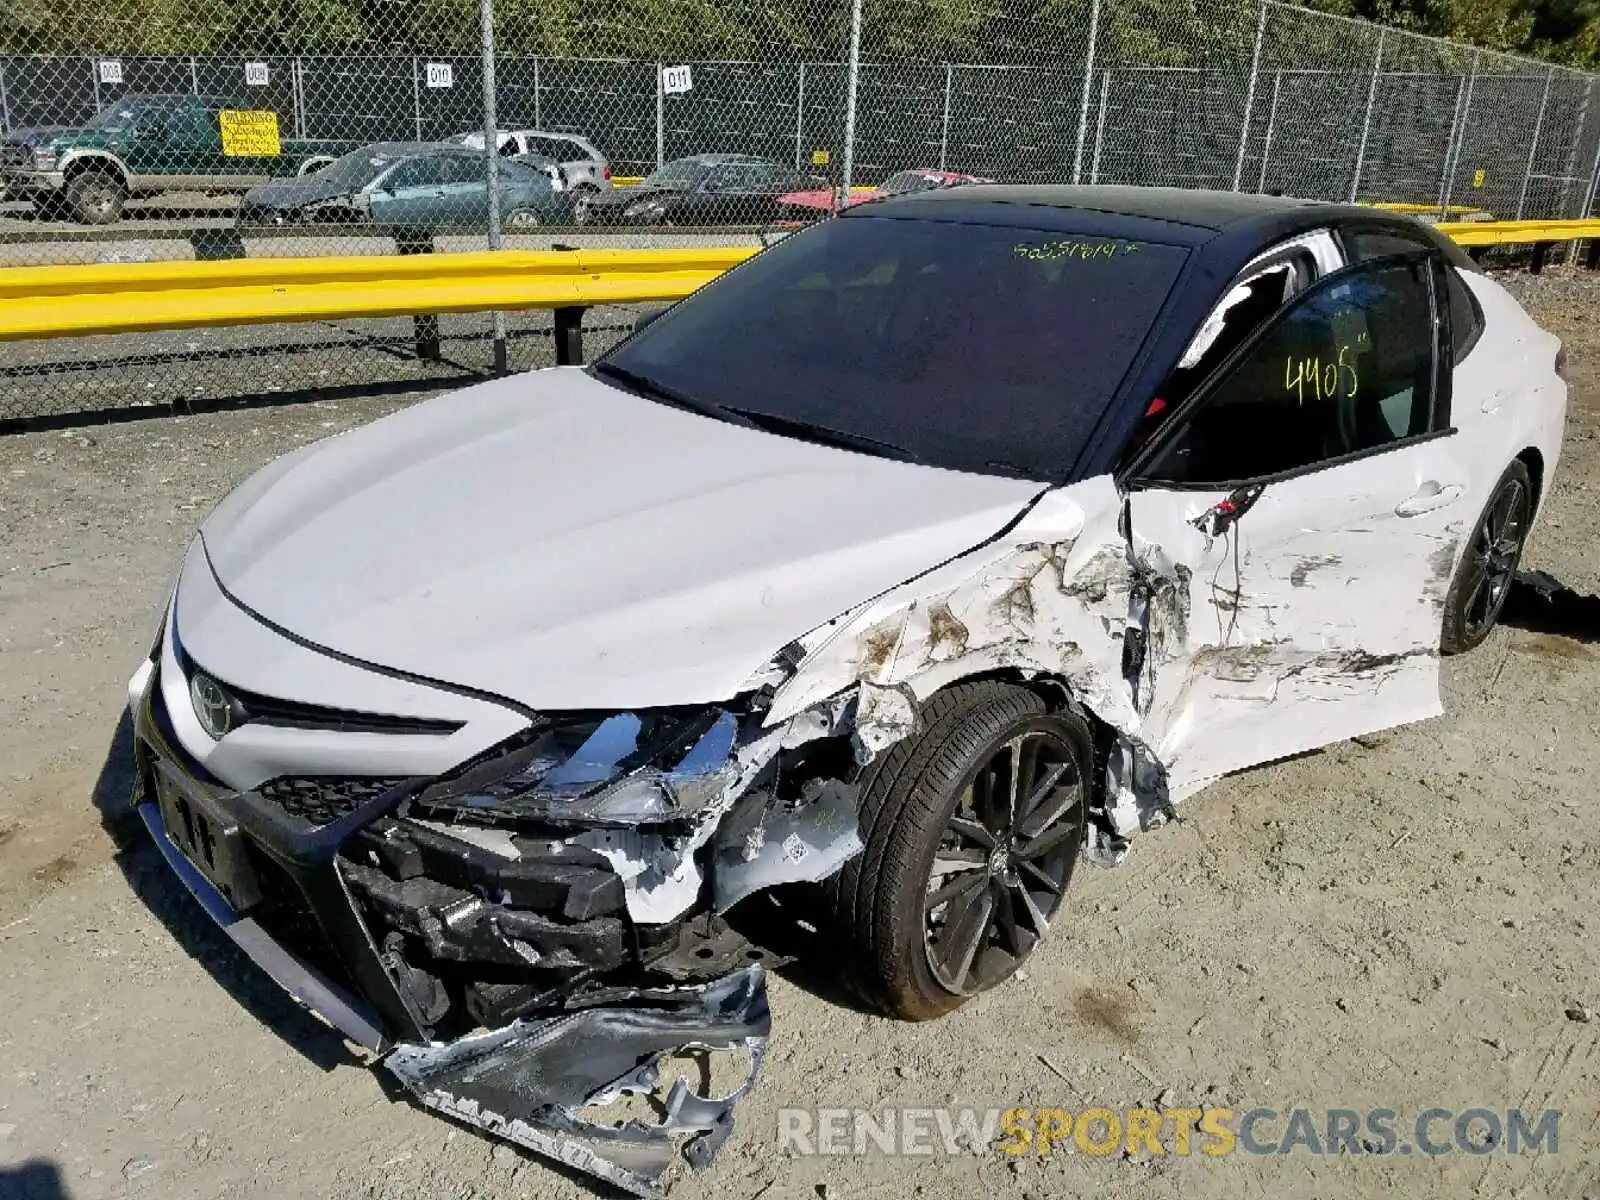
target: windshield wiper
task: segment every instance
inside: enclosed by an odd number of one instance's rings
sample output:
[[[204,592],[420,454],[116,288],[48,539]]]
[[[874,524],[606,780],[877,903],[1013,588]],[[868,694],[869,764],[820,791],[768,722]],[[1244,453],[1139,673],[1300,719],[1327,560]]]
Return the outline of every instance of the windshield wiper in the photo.
[[[591,372],[614,381],[639,394],[666,404],[710,418],[745,427],[755,427],[755,423],[742,413],[705,401],[700,400],[661,384],[649,377],[605,361],[591,365]]]
[[[812,422],[745,409],[730,408],[725,411],[734,413],[755,427],[772,433],[859,452],[896,461],[916,462],[918,458],[905,448],[864,435],[838,430]]]

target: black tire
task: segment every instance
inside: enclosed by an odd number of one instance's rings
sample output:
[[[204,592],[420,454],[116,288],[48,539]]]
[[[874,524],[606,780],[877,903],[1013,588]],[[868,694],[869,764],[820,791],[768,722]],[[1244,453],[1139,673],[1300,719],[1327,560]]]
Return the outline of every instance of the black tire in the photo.
[[[987,681],[955,686],[930,698],[924,709],[925,731],[886,750],[863,774],[861,809],[864,850],[828,882],[833,921],[841,937],[847,984],[868,1004],[884,1014],[910,1020],[937,1018],[1012,975],[1041,940],[1067,889],[1084,843],[1093,757],[1091,732],[1085,719],[1075,711],[1051,711],[1040,696],[1019,686]],[[992,785],[979,789],[979,774],[1006,753],[1026,757],[1028,745],[1056,749],[1033,756],[1043,765],[1058,751],[1063,769],[1077,786],[1076,799],[1030,839],[1037,844],[1050,837],[1054,888],[1048,905],[1017,900],[1019,865],[996,865],[1005,847],[1023,844],[1025,835],[991,837],[991,851],[975,840],[969,849],[952,844],[980,821],[957,816],[959,811],[978,814],[980,789],[992,798]],[[958,917],[972,917],[961,928],[979,926],[961,968],[940,971],[938,963]],[[1041,821],[1060,804],[1067,787],[1047,782],[1031,815]],[[940,850],[963,861],[935,887],[935,858]],[[968,897],[939,902],[936,897],[957,885],[965,889]],[[995,916],[975,916],[985,903]]]
[[[1463,550],[1445,599],[1440,650],[1447,655],[1463,653],[1482,643],[1494,627],[1503,608],[1517,570],[1536,499],[1528,470],[1522,460],[1514,460],[1500,477]]]
[[[116,223],[120,218],[127,195],[126,187],[120,178],[106,170],[90,168],[73,175],[66,183],[66,199],[73,216],[82,223],[92,225],[108,225]]]
[[[514,208],[505,215],[502,224],[503,231],[510,233],[527,233],[541,228],[543,223],[537,211],[531,208],[520,206]]]

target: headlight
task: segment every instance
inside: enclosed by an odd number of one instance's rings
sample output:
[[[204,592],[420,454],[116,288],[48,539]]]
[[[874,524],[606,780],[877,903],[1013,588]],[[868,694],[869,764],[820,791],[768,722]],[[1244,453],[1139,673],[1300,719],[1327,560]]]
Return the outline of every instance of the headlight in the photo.
[[[723,795],[739,775],[734,752],[739,736],[739,719],[727,709],[710,707],[690,710],[672,709],[557,719],[518,738],[514,744],[464,770],[457,778],[437,782],[415,797],[416,806],[472,814],[541,818],[624,825],[691,816]]]
[[[39,170],[50,170],[55,167],[57,159],[57,151],[52,147],[35,147],[32,153],[33,167]]]

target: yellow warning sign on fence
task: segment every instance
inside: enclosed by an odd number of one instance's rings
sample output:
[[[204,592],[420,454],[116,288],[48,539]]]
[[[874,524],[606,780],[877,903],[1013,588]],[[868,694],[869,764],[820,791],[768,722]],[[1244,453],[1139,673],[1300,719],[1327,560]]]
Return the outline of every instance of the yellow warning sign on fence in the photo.
[[[1484,169],[1480,168],[1475,170],[1472,181],[1473,188],[1481,188],[1485,182],[1486,174]]]
[[[221,138],[224,155],[232,157],[278,157],[281,153],[281,148],[277,114],[270,110],[246,110],[224,109],[219,113]]]
[[[813,165],[823,166],[829,164],[830,160],[830,152],[824,149],[814,149],[811,155],[811,161]]]

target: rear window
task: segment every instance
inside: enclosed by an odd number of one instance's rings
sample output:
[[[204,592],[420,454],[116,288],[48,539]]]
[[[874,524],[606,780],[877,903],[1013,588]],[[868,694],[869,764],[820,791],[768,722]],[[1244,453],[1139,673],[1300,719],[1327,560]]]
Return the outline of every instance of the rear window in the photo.
[[[899,218],[846,218],[793,235],[696,294],[619,347],[605,361],[697,402],[831,430],[891,448],[912,461],[945,468],[1050,481],[1067,477],[1164,304],[1188,253],[1184,247],[1082,234]]]
[[[1476,344],[1483,327],[1483,316],[1479,303],[1459,274],[1453,267],[1446,266],[1443,271],[1446,277],[1449,300],[1454,362],[1460,363]]]

